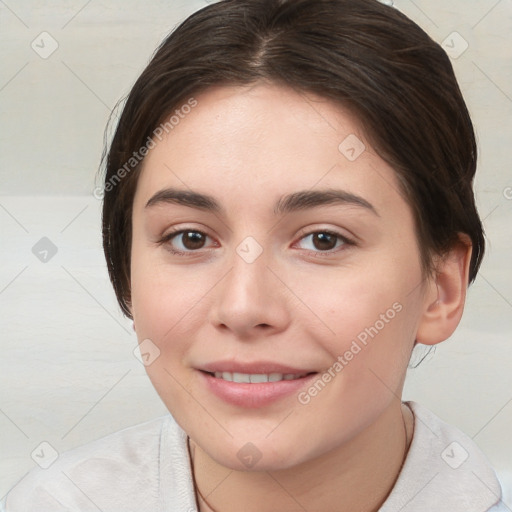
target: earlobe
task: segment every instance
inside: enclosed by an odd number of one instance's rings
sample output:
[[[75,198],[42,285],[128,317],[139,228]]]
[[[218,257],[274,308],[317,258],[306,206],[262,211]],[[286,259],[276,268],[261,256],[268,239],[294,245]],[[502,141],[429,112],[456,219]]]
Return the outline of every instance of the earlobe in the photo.
[[[432,345],[442,342],[451,336],[459,323],[463,313],[469,276],[469,269],[472,251],[471,241],[467,235],[459,234],[460,241],[445,255],[439,258],[436,265],[436,273],[430,284],[430,289],[425,295],[424,311],[418,327],[416,339],[419,344]]]

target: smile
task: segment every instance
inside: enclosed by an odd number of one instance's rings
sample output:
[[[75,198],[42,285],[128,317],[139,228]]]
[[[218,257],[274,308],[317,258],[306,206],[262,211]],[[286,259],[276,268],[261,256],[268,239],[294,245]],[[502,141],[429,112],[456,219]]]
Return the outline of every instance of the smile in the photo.
[[[260,374],[252,374],[233,372],[215,372],[214,375],[215,378],[237,383],[256,383],[277,382],[285,380],[293,380],[301,378],[309,374],[284,374],[280,373]]]
[[[197,372],[200,385],[206,392],[211,394],[225,403],[238,408],[260,408],[274,404],[278,404],[281,400],[295,396],[314,379],[318,372],[282,373],[275,371],[267,373],[250,373],[230,371],[209,371],[201,370]]]

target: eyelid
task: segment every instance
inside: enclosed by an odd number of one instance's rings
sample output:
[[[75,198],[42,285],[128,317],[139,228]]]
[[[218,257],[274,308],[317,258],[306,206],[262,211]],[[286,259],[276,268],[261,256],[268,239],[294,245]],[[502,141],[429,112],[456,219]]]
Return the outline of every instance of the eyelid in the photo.
[[[213,239],[206,231],[194,227],[186,226],[184,227],[174,227],[170,229],[167,233],[161,236],[157,243],[159,245],[171,245],[170,243],[173,239],[181,234],[188,232],[192,232],[199,233],[204,236],[208,238]],[[172,249],[172,245],[168,250],[173,254],[182,255],[191,255],[198,254],[204,252],[208,250],[203,248],[195,250],[189,250],[183,251]]]
[[[305,236],[317,233],[328,233],[339,237],[347,243],[350,243],[354,245],[357,243],[358,237],[350,232],[350,234],[345,234],[341,232],[341,228],[334,228],[323,226],[316,226],[312,227],[310,226],[300,230],[297,236],[299,240]]]
[[[330,233],[334,235],[338,236],[346,242],[355,245],[356,245],[364,240],[351,231],[346,228],[332,227],[319,225],[311,227],[304,228],[299,231],[298,237],[300,238],[306,235],[310,235],[313,233]]]
[[[347,247],[356,246],[357,244],[355,240],[343,234],[335,229],[318,227],[316,228],[306,228],[300,231],[298,235],[297,241],[292,244],[295,245],[302,240],[308,236],[313,235],[319,233],[326,233],[332,235],[336,237],[343,242],[341,246],[337,248],[324,251],[316,251],[304,249],[305,250],[316,257],[327,257],[347,249]]]

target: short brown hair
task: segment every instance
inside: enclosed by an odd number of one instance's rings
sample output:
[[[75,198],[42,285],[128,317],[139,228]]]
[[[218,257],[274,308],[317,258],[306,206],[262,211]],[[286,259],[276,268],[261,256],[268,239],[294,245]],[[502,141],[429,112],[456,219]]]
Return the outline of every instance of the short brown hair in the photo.
[[[122,311],[131,319],[130,261],[132,205],[142,161],[138,163],[116,183],[112,181],[134,153],[144,146],[162,120],[187,99],[214,85],[248,85],[260,81],[278,84],[304,92],[310,92],[348,108],[356,115],[375,151],[394,168],[404,196],[413,211],[424,272],[432,272],[432,255],[446,253],[459,239],[459,233],[467,233],[473,246],[469,282],[475,278],[483,256],[485,243],[482,225],[477,211],[472,187],[476,168],[477,149],[472,123],[447,53],[416,24],[397,10],[374,0],[223,0],[195,12],[175,29],[159,47],[129,93],[109,149],[105,148],[102,161],[105,165],[102,229],[104,250],[110,278]]]

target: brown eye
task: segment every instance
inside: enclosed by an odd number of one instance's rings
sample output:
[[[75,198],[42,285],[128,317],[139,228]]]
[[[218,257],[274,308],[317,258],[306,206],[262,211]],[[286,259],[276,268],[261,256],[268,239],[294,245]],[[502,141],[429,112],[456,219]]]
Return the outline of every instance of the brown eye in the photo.
[[[165,236],[160,242],[165,243],[171,253],[180,254],[194,252],[200,249],[204,248],[208,235],[200,231],[194,230],[182,230],[173,232]]]
[[[202,233],[193,231],[187,231],[181,233],[183,246],[187,249],[191,250],[198,249],[202,248],[205,242],[205,237]]]
[[[339,233],[327,231],[315,231],[305,235],[300,239],[299,244],[303,246],[301,248],[306,249],[318,255],[325,253],[326,256],[332,253],[335,253],[343,249],[347,246],[354,245],[352,241]]]
[[[312,234],[312,239],[314,247],[319,250],[330,250],[336,247],[337,240],[337,236],[333,234],[322,232]]]

